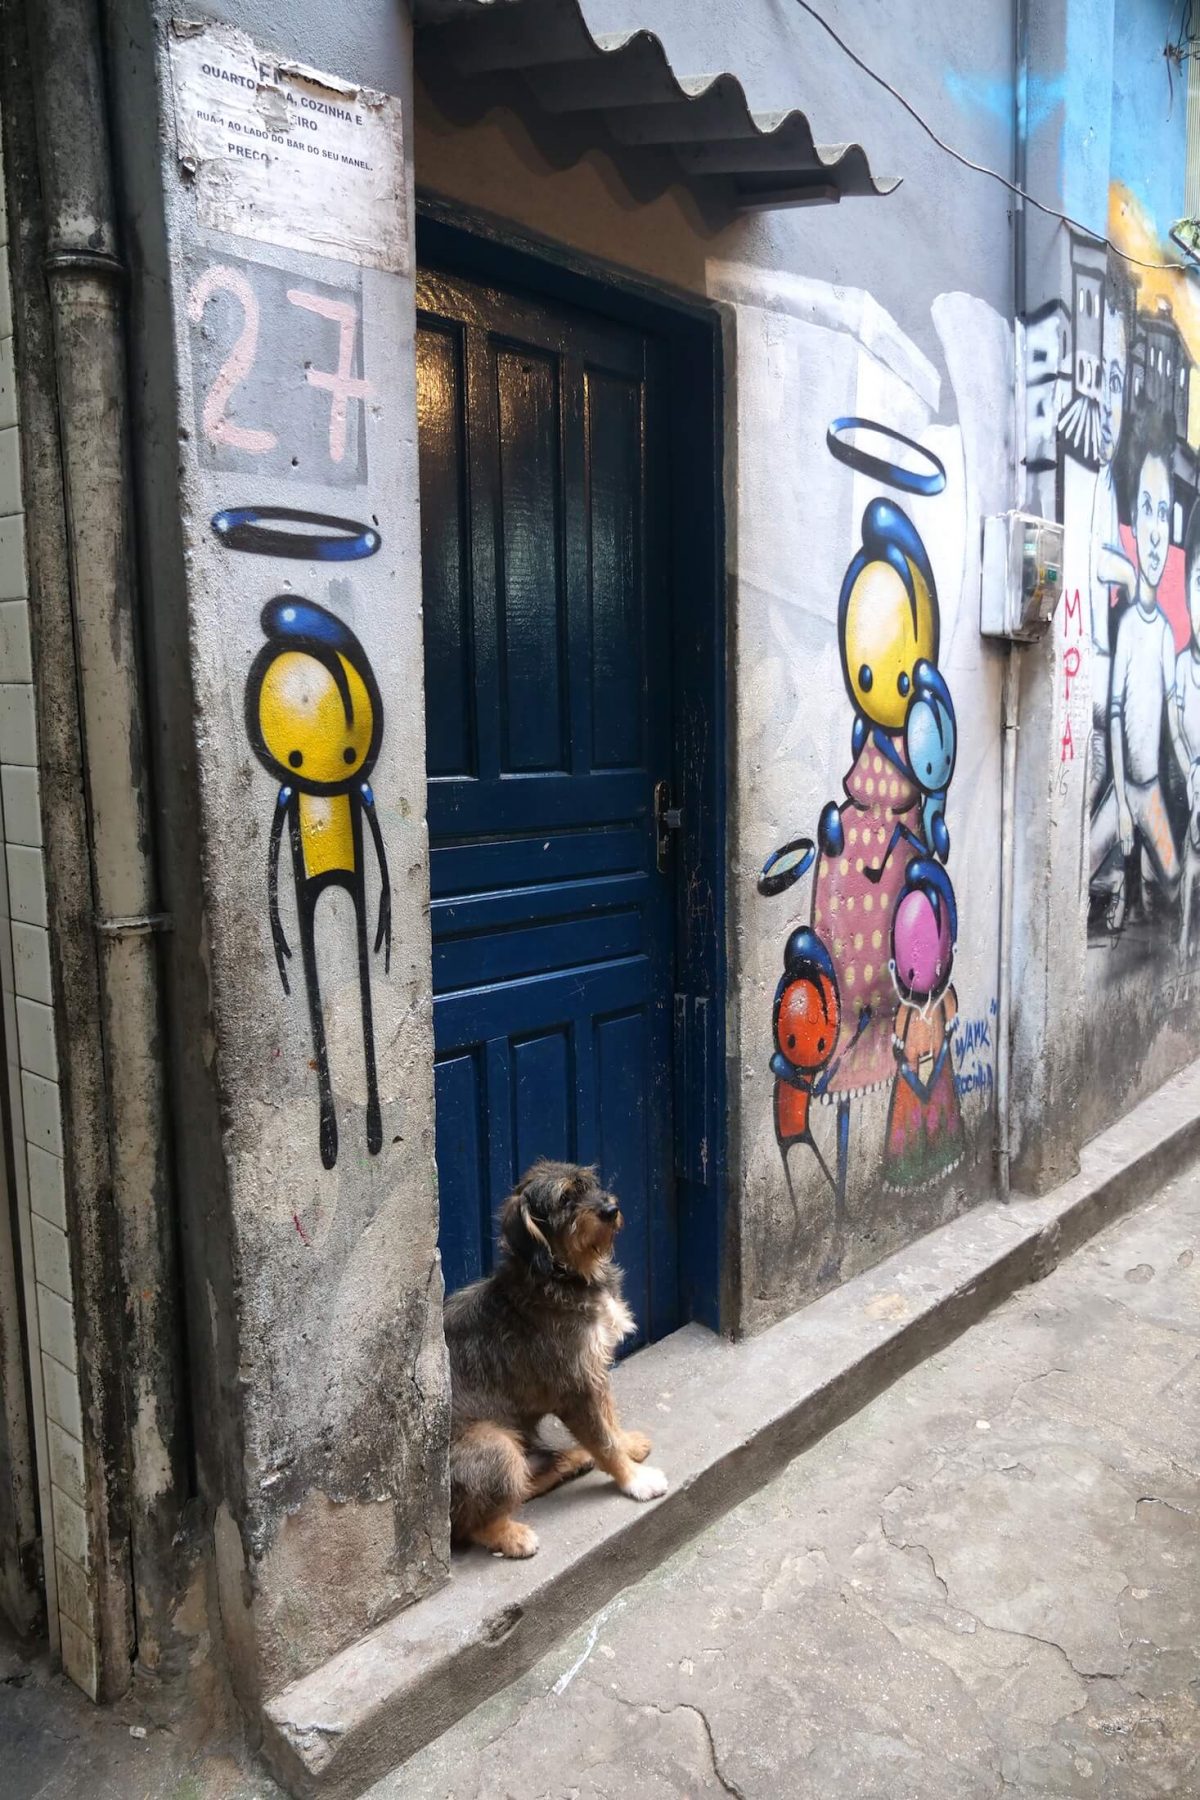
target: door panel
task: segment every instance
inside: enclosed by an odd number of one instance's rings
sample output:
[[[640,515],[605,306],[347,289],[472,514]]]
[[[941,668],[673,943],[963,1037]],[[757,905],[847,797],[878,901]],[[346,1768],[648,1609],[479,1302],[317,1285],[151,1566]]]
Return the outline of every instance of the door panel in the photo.
[[[659,1336],[677,1322],[677,1263],[671,1147],[674,882],[656,864],[652,790],[671,774],[672,716],[669,598],[656,539],[661,513],[655,450],[659,380],[654,339],[592,316],[426,272],[419,280],[418,355],[438,1153],[442,1216],[441,1244],[448,1289],[491,1267],[494,1214],[518,1174],[540,1155],[597,1163],[620,1197],[627,1223],[618,1249],[642,1335]]]

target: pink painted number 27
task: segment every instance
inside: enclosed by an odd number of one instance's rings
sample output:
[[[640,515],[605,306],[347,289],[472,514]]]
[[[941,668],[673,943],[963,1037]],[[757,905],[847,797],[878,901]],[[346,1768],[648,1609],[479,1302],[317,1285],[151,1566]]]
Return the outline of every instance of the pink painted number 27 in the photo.
[[[228,265],[213,265],[196,281],[188,297],[188,318],[198,325],[211,298],[220,291],[230,294],[240,305],[244,321],[236,341],[210,383],[201,408],[201,427],[210,443],[258,456],[277,447],[278,439],[273,431],[238,424],[228,416],[228,407],[235,390],[251,373],[257,356],[261,319],[260,304],[249,279],[240,271]],[[306,382],[329,395],[330,408],[328,446],[330,459],[336,466],[344,460],[348,442],[348,401],[367,399],[371,390],[368,382],[352,375],[359,309],[350,302],[334,299],[299,288],[288,289],[287,298],[291,304],[338,325],[337,368],[322,371],[306,364]]]

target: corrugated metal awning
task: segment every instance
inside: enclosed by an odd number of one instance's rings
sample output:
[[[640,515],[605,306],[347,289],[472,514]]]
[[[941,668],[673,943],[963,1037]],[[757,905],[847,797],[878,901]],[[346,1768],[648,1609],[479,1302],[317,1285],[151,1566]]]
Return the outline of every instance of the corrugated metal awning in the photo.
[[[815,144],[806,115],[798,110],[755,114],[734,74],[678,75],[658,37],[649,30],[594,37],[576,0],[415,0],[414,12],[422,43],[433,45],[462,76],[518,73],[547,114],[597,114],[618,145],[668,150],[689,180],[721,183],[731,204],[739,210],[759,210],[836,201],[848,196],[889,194],[899,181],[873,176],[864,149],[858,144]]]

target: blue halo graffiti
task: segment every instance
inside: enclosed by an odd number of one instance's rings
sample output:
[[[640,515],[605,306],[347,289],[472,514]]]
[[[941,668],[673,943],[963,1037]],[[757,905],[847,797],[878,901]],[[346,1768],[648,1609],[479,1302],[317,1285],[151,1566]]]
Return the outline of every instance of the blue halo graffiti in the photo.
[[[807,872],[814,859],[817,847],[809,837],[799,837],[784,845],[769,856],[758,878],[757,885],[759,894],[769,899],[786,891]]]
[[[900,491],[917,495],[932,496],[942,492],[946,482],[945,466],[931,450],[897,431],[872,420],[855,416],[843,416],[832,421],[826,432],[827,448],[836,460],[855,471],[866,475]],[[845,434],[852,431],[866,432],[912,451],[930,466],[926,469],[913,469],[869,452],[860,446],[849,442]]]
[[[377,528],[352,519],[277,506],[255,506],[222,509],[212,516],[211,525],[214,534],[227,549],[254,554],[323,562],[357,561],[373,555],[381,548],[382,537]]]

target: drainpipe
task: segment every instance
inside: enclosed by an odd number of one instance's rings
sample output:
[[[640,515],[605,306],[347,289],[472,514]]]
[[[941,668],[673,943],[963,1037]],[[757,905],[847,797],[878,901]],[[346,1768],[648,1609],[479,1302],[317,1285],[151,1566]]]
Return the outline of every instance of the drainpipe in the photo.
[[[131,527],[124,314],[125,272],[119,254],[99,21],[93,0],[27,0],[64,489],[67,547],[100,991],[109,1168],[118,1239],[125,1333],[124,1382],[137,1652],[143,1668],[157,1668],[169,1611],[173,1541],[186,1495],[176,1246],[169,1194],[157,936],[167,925],[158,905],[138,637],[134,551]]]
[[[1011,1149],[1010,1128],[1011,1022],[1013,905],[1015,850],[1015,803],[1020,664],[1018,646],[1010,641],[1005,647],[1005,672],[1003,694],[1003,740],[1001,802],[1001,903],[997,1038],[998,1185],[1001,1200],[1009,1197]]]
[[[1016,761],[1019,726],[1019,648],[1011,641],[1006,644],[1002,711],[1001,852],[1001,910],[998,985],[997,1052],[997,1171],[1000,1198],[1006,1201],[1010,1192],[1011,1152],[1011,1017],[1015,842]],[[1027,223],[1023,194],[1027,176],[1027,105],[1029,38],[1028,0],[1014,0],[1014,183],[1017,189],[1012,207],[1014,344],[1021,342],[1016,325],[1027,313],[1026,235]],[[1019,447],[1022,440],[1023,368],[1014,368],[1014,444]],[[1016,503],[1023,505],[1026,497],[1023,482]]]
[[[1029,25],[1028,0],[1014,0],[1014,184],[1018,191],[1013,198],[1013,268],[1014,316],[1023,320],[1027,309],[1026,272],[1026,212],[1023,194],[1026,190],[1028,157],[1027,116],[1029,50]]]

